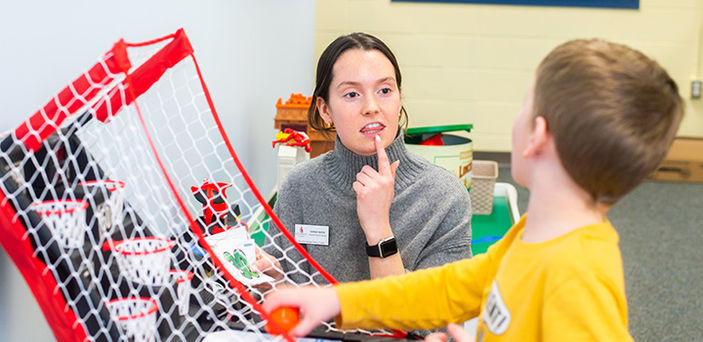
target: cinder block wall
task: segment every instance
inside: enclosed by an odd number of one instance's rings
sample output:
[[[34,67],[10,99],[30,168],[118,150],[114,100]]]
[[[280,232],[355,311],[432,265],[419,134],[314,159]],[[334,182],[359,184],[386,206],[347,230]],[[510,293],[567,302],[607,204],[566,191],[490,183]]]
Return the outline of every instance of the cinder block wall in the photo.
[[[364,31],[378,36],[390,46],[399,60],[403,77],[403,101],[409,112],[411,126],[474,123],[474,149],[480,151],[509,151],[511,123],[521,107],[525,91],[539,62],[553,47],[569,39],[599,37],[630,45],[653,57],[670,72],[677,82],[686,101],[687,115],[679,132],[680,136],[703,136],[703,100],[690,100],[690,82],[703,76],[702,39],[703,21],[703,0],[641,0],[639,10],[432,3],[393,2],[389,0],[317,0],[315,7],[315,60],[330,42],[339,35],[357,31]]]

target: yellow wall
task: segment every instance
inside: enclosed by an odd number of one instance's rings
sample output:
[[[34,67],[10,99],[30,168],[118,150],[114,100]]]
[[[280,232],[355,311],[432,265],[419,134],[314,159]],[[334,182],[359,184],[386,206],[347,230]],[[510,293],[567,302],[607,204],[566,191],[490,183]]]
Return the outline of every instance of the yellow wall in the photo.
[[[410,114],[410,127],[445,124],[474,123],[474,149],[482,151],[510,151],[510,125],[521,107],[524,93],[540,60],[555,46],[569,39],[599,37],[629,45],[654,58],[667,69],[677,82],[686,101],[687,113],[678,135],[685,136],[703,136],[703,100],[690,100],[690,81],[702,77],[703,64],[701,39],[703,28],[703,0],[640,0],[640,10],[627,10],[462,4],[392,2],[388,0],[316,0],[315,59],[336,36],[356,31],[363,31],[376,35],[387,43],[398,58],[403,76],[403,101]]]

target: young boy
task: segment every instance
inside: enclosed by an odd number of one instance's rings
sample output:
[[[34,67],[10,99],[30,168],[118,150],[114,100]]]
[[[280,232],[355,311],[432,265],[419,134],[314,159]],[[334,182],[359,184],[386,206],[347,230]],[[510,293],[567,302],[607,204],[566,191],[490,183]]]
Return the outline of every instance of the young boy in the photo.
[[[674,137],[683,114],[682,102],[675,83],[663,68],[642,54],[625,46],[600,40],[574,40],[555,48],[539,65],[534,83],[528,89],[524,105],[513,126],[511,167],[514,180],[531,190],[527,213],[505,236],[484,254],[440,267],[377,280],[345,284],[330,288],[307,288],[276,292],[263,305],[268,311],[282,305],[299,307],[303,318],[291,334],[302,337],[320,322],[335,316],[340,328],[432,329],[479,316],[476,341],[632,341],[627,325],[627,312],[622,265],[617,234],[605,216],[614,204],[643,180],[663,159]],[[464,331],[450,325],[449,333],[461,341]]]

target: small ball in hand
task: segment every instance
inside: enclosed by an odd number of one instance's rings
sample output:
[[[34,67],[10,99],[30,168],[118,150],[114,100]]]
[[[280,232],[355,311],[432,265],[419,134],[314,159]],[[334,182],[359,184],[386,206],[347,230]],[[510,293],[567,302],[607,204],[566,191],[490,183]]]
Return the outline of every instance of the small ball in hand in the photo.
[[[293,307],[283,307],[279,307],[275,309],[270,313],[269,318],[269,323],[266,324],[266,329],[268,333],[272,334],[276,334],[276,330],[273,326],[272,322],[276,324],[279,328],[283,329],[287,334],[299,323],[300,319],[300,314],[298,309]]]

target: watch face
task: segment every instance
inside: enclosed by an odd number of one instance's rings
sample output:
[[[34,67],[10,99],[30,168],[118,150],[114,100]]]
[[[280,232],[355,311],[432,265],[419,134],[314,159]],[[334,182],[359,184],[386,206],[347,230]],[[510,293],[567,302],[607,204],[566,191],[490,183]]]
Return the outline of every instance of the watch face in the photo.
[[[397,248],[397,244],[395,239],[391,239],[393,240],[384,241],[380,244],[380,248],[382,253],[382,257],[389,256],[394,254],[397,253],[398,249]]]

